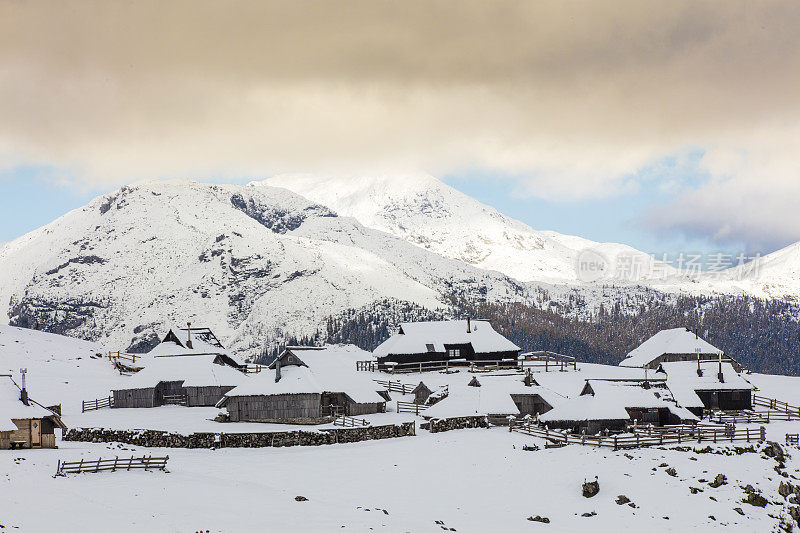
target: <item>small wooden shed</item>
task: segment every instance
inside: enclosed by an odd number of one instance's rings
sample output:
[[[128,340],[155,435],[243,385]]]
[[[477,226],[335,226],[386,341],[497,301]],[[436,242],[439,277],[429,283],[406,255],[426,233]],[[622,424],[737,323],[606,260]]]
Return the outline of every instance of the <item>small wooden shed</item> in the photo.
[[[0,449],[21,448],[56,448],[55,428],[66,429],[66,425],[62,421],[58,413],[54,410],[43,406],[29,397],[26,389],[19,387],[10,375],[0,375]]]
[[[250,377],[243,383],[227,393],[217,406],[226,407],[231,421],[246,421],[313,424],[329,422],[332,417],[339,415],[353,416],[376,413],[385,411],[386,399],[378,393],[380,387],[366,373],[356,371],[355,362],[370,354],[354,346],[338,345],[321,347],[289,347],[269,366],[274,372],[261,372]]]
[[[217,354],[189,355],[156,357],[143,369],[129,378],[129,383],[125,388],[113,390],[114,408],[148,408],[172,404],[183,405],[191,407],[202,406],[213,406],[229,391],[244,380],[246,376],[243,372],[226,364]]]

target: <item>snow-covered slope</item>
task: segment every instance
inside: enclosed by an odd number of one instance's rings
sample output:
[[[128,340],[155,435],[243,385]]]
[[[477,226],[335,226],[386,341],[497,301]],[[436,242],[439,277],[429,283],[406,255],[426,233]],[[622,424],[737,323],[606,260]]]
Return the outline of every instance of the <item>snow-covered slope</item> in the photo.
[[[12,242],[0,249],[0,304],[14,324],[35,327],[38,323],[49,330],[101,341],[124,350],[134,337],[143,343],[153,340],[166,324],[189,322],[210,327],[243,356],[253,355],[282,335],[310,333],[327,316],[389,297],[431,308],[441,306],[440,293],[464,293],[498,299],[521,291],[520,286],[505,276],[441,257],[388,234],[365,227],[352,218],[342,217],[285,189],[269,187],[218,186],[187,181],[144,182],[95,199],[86,206]]]
[[[608,260],[612,274],[616,259],[621,254],[638,257],[648,266],[652,260],[648,255],[622,244],[600,243],[574,236],[562,235],[552,231],[537,231],[460,192],[429,175],[414,174],[400,176],[375,176],[281,175],[251,184],[284,187],[332,209],[341,215],[352,216],[366,226],[391,233],[425,249],[484,268],[496,270],[522,281],[537,281],[555,283],[573,283],[581,281],[576,266],[582,253],[590,249]],[[675,270],[665,267],[656,271],[659,275],[672,274]]]
[[[0,325],[0,374],[12,374],[17,383],[21,383],[20,368],[27,369],[27,387],[33,399],[45,405],[61,404],[65,415],[80,411],[80,400],[107,396],[111,386],[121,379],[106,356],[108,350],[101,344],[29,329]]]
[[[798,242],[760,258],[750,263],[736,267],[724,272],[717,284],[743,290],[747,293],[766,298],[785,298],[800,299],[800,242]]]

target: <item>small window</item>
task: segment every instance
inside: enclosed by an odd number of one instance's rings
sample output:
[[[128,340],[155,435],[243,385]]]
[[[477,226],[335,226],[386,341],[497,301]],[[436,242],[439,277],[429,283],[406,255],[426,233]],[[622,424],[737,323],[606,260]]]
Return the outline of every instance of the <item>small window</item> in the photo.
[[[448,349],[448,356],[451,358],[455,358],[460,357],[460,349],[454,348],[450,348],[452,349]]]
[[[430,352],[435,352],[435,348],[433,344],[426,344],[427,351]]]

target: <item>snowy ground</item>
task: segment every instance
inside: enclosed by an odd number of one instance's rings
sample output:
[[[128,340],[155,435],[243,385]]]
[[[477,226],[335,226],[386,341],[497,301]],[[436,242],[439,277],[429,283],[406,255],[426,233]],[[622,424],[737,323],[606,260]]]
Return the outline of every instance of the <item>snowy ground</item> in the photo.
[[[261,449],[183,450],[66,442],[59,450],[27,450],[0,454],[0,525],[25,531],[215,531],[442,531],[442,525],[463,532],[508,531],[573,531],[586,528],[600,532],[646,526],[652,531],[707,531],[725,526],[724,531],[771,531],[783,507],[772,503],[763,509],[740,503],[744,493],[740,485],[752,484],[771,501],[783,500],[776,494],[780,477],[772,470],[776,462],[754,453],[733,456],[654,449],[617,452],[575,446],[524,452],[522,446],[535,440],[497,428],[468,430],[406,438],[319,447]],[[111,472],[52,478],[58,460],[122,456],[134,454],[170,455],[169,472]],[[582,481],[599,476],[600,494],[588,500],[581,495]],[[714,490],[698,478],[712,480],[718,472],[728,476],[728,484]],[[627,495],[638,507],[615,504],[618,495]],[[533,514],[549,517],[549,525],[526,520]],[[677,470],[677,477],[668,476],[664,462]],[[787,471],[797,474],[796,461],[787,463]],[[691,494],[689,487],[703,488],[703,492]],[[295,496],[305,496],[309,501],[295,502]],[[744,516],[732,510],[741,506]]]

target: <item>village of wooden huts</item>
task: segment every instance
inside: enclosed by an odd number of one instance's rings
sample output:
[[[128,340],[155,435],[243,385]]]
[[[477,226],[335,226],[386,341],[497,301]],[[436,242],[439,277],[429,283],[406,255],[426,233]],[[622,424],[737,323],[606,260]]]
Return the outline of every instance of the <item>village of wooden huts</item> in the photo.
[[[519,347],[499,333],[494,330],[490,322],[483,320],[467,320],[460,320],[419,322],[400,324],[398,331],[372,351],[381,369],[398,364],[420,363],[439,361],[464,362],[491,362],[503,360],[516,361],[521,351]]]
[[[0,375],[0,449],[27,448],[56,448],[55,429],[67,429],[62,421],[59,412],[60,408],[56,406],[49,408],[38,403],[30,397],[24,383],[24,373],[22,379],[23,386],[18,386],[11,375]]]
[[[329,345],[322,347],[287,347],[269,367],[270,371],[253,375],[237,387],[227,392],[217,406],[226,408],[231,421],[284,422],[310,424],[324,423],[339,415],[353,416],[383,412],[388,396],[369,374],[356,372],[356,361],[362,360],[371,354],[351,345]]]

